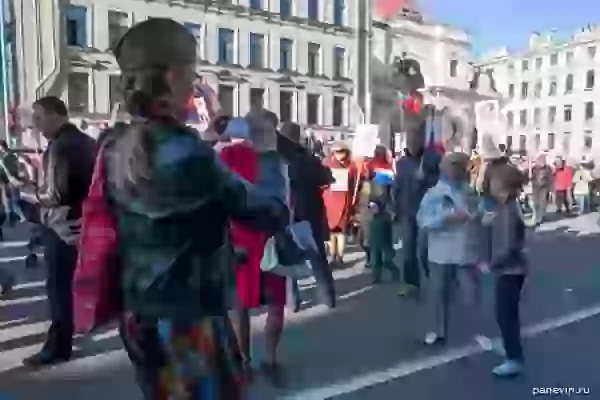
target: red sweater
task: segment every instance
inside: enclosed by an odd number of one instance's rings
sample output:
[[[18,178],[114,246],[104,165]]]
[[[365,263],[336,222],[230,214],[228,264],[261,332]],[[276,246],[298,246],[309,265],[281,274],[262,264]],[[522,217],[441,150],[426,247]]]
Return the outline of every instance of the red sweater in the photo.
[[[557,168],[554,173],[554,191],[568,191],[572,189],[573,183],[573,174],[574,176],[573,168],[569,166],[566,166],[562,168]]]

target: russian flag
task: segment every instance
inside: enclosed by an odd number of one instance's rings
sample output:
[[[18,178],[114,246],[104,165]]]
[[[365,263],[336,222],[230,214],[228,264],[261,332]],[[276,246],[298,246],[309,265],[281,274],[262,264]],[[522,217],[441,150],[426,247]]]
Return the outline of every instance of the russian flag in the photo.
[[[373,182],[380,185],[389,186],[393,184],[394,180],[394,173],[393,169],[383,168],[375,168],[374,173]]]

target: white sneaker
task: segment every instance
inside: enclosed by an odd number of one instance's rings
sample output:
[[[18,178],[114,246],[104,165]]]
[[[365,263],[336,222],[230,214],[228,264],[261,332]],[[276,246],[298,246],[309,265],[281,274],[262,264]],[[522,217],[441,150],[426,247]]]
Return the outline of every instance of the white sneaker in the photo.
[[[433,345],[437,343],[437,342],[441,340],[441,339],[436,332],[430,332],[426,334],[424,342],[427,345]]]
[[[486,351],[490,351],[494,350],[492,341],[488,337],[481,335],[475,335],[475,340],[481,348],[482,350]]]

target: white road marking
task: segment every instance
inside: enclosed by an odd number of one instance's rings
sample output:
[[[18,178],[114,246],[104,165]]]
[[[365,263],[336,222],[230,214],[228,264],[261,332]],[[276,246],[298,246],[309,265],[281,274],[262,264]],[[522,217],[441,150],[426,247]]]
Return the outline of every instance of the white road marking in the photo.
[[[0,242],[0,249],[5,248],[14,248],[25,247],[28,245],[29,241],[11,241],[7,242]]]
[[[440,354],[410,361],[403,361],[385,370],[372,372],[319,388],[305,390],[285,397],[284,400],[325,400],[356,392],[360,390],[408,376],[420,372],[442,366],[461,359],[471,357],[485,352],[477,343],[449,349]],[[600,315],[600,304],[595,306],[578,311],[525,328],[522,333],[524,337],[530,338],[595,316]],[[499,342],[500,338],[494,338],[493,342]]]

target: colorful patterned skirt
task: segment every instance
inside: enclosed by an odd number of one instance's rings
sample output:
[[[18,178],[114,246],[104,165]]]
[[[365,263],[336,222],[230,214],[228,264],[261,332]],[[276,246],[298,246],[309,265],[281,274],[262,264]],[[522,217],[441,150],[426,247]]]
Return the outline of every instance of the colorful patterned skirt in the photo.
[[[136,369],[138,381],[146,398],[154,400],[247,400],[247,377],[239,347],[228,317],[208,317],[196,322],[182,323],[166,320],[150,323],[129,316],[121,325],[121,335],[130,358]]]

